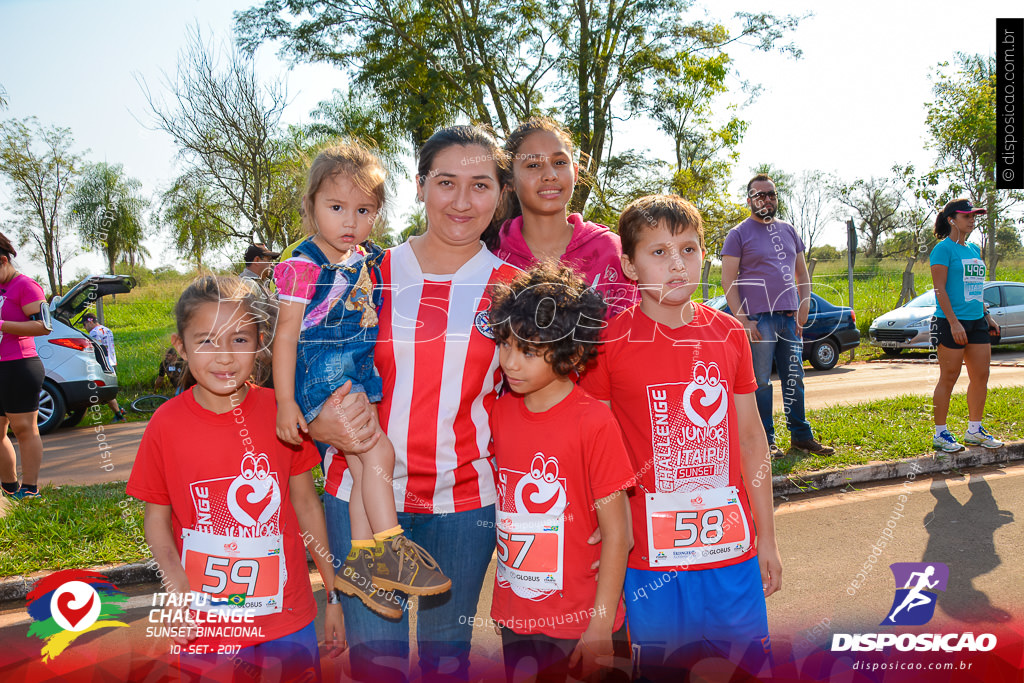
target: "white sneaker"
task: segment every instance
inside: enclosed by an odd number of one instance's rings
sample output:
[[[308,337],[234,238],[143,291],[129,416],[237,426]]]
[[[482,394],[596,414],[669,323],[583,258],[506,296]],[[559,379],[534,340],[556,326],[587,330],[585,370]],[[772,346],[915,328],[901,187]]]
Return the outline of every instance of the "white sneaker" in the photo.
[[[958,442],[949,430],[944,430],[938,435],[933,435],[933,447],[937,450],[941,450],[947,452],[956,452],[962,450],[963,446]]]
[[[972,445],[978,445],[992,449],[1003,446],[1003,443],[993,438],[982,426],[977,432],[967,432],[964,437],[964,443]]]

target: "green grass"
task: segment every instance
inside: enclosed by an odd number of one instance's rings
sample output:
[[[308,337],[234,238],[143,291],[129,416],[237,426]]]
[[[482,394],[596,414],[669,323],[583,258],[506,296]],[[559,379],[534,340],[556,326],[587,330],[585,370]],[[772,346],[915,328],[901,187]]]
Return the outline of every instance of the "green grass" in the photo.
[[[773,462],[773,474],[803,474],[822,469],[841,468],[865,464],[875,461],[891,461],[933,452],[931,441],[934,430],[930,396],[905,396],[850,406],[844,406],[806,411],[818,441],[836,448],[835,456],[794,455]],[[1024,387],[990,388],[985,408],[984,423],[987,430],[1004,442],[1024,438],[1024,415],[1019,408],[1024,401]],[[951,400],[949,422],[958,438],[966,431],[967,413],[966,394],[955,394]],[[789,437],[782,412],[774,415],[778,446],[785,451],[789,445]]]
[[[83,568],[100,565],[132,562],[149,557],[143,533],[143,503],[126,495],[124,481],[90,486],[43,487],[43,499],[17,502],[0,520],[0,577],[71,568]]]
[[[145,542],[143,522],[144,503],[126,495],[124,481],[97,485],[46,487],[42,489],[43,498],[26,500],[12,504],[6,515],[0,518],[0,577],[71,568],[84,568],[102,565],[147,561],[151,555]],[[318,494],[322,494],[324,480],[320,465],[313,468],[314,482]]]

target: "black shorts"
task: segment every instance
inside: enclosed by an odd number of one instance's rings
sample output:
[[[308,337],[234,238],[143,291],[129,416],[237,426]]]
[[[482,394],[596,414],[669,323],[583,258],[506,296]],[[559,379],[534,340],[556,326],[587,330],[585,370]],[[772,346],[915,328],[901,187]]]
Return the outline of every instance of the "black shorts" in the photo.
[[[942,346],[953,349],[963,349],[965,345],[957,344],[953,337],[948,319],[934,316],[931,321],[931,346]],[[985,318],[974,320],[959,320],[967,335],[968,344],[991,344],[991,340],[988,323]]]
[[[42,361],[37,357],[0,361],[0,415],[36,412],[39,406],[39,395],[45,375],[45,371]]]

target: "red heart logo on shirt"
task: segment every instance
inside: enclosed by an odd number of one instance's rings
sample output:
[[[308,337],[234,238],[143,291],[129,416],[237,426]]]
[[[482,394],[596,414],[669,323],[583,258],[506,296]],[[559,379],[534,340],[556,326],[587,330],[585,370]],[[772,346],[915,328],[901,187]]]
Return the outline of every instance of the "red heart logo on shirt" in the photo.
[[[263,513],[273,502],[273,487],[257,486],[249,482],[243,482],[235,491],[235,504],[254,521],[261,520]],[[262,498],[257,497],[262,493]]]
[[[66,592],[57,596],[57,608],[59,612],[68,622],[73,629],[90,611],[96,598],[95,593],[91,593],[88,600],[84,606],[79,608],[74,608],[69,605],[76,597],[74,593]]]
[[[564,508],[564,494],[562,488],[558,483],[552,484],[545,483],[543,489],[537,482],[531,481],[522,486],[522,504],[525,509],[520,511],[535,514],[560,514],[562,510],[557,508]]]

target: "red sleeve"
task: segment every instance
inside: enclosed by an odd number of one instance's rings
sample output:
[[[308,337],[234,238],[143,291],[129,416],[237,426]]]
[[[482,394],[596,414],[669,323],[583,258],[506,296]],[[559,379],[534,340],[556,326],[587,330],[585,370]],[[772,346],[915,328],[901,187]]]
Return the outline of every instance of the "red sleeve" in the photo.
[[[171,501],[164,468],[166,462],[162,452],[161,426],[163,423],[158,412],[150,421],[144,432],[126,488],[127,494],[143,501],[161,505],[171,505]]]
[[[729,331],[729,341],[732,345],[737,358],[737,362],[733,393],[738,394],[752,393],[757,389],[757,385],[752,364],[752,355],[750,344],[742,327],[733,327]]]
[[[295,446],[278,440],[280,447],[287,452],[292,462],[289,476],[293,476],[301,474],[311,470],[321,462],[319,452],[311,438],[307,437],[303,438],[301,445]]]
[[[631,461],[626,451],[619,426],[610,410],[605,406],[600,406],[601,412],[595,411],[595,420],[587,431],[589,442],[587,448],[587,464],[592,494],[595,501],[621,490],[626,490],[632,486],[636,478]]]
[[[608,344],[602,344],[599,348],[597,357],[588,364],[578,384],[589,394],[600,401],[609,401],[611,396],[609,366],[607,355],[610,348]]]

